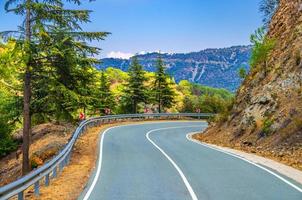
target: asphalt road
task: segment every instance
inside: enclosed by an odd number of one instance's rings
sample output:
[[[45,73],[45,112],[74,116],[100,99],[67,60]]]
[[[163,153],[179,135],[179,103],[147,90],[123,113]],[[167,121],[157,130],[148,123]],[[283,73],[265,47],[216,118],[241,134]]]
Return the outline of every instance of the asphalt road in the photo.
[[[154,122],[150,123],[114,127],[106,130],[102,136],[100,143],[100,151],[99,158],[95,172],[92,175],[87,187],[83,192],[79,199],[92,200],[183,200],[191,199],[208,200],[302,200],[302,187],[298,184],[286,179],[286,177],[281,177],[271,170],[266,171],[254,165],[243,160],[224,153],[190,141],[186,137],[187,133],[199,131],[208,125],[204,122]]]

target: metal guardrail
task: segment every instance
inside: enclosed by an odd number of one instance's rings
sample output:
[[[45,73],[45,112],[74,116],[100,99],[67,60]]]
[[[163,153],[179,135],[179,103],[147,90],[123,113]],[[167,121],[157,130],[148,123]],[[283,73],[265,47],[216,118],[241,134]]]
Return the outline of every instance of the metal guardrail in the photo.
[[[54,178],[58,175],[58,171],[62,171],[65,166],[69,164],[69,161],[71,156],[72,150],[78,138],[87,128],[101,125],[102,123],[116,121],[116,120],[127,119],[131,120],[134,119],[158,119],[156,118],[180,119],[181,117],[185,117],[202,119],[206,119],[214,115],[213,114],[207,113],[172,113],[174,114],[166,113],[162,113],[158,114],[135,114],[115,115],[111,115],[91,118],[84,121],[80,123],[80,124],[74,132],[70,140],[65,146],[59,153],[59,154],[39,168],[11,183],[0,188],[0,200],[6,200],[17,195],[19,200],[24,200],[24,191],[31,186],[34,186],[34,191],[35,195],[39,195],[40,191],[40,185],[43,180],[45,185],[48,186],[50,183],[50,179]]]

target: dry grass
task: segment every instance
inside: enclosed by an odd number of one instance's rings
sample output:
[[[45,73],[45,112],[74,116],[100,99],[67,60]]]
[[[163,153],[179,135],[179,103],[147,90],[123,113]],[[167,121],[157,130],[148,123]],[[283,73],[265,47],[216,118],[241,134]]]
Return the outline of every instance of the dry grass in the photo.
[[[66,126],[66,130],[62,131],[58,131],[58,127],[63,125],[54,125],[50,126],[49,124],[44,124],[46,125],[39,125],[39,128],[44,129],[42,128],[47,128],[49,132],[49,133],[44,135],[38,139],[33,141],[30,148],[30,155],[32,155],[39,150],[47,145],[51,143],[58,143],[63,144],[67,143],[70,137],[73,130],[73,129],[74,128],[69,125]],[[14,152],[0,160],[0,186],[2,186],[11,182],[21,177],[21,172],[22,156],[21,149],[17,150],[19,151]],[[43,162],[40,163],[43,164]]]
[[[51,183],[49,187],[42,186],[40,190],[41,194],[39,197],[35,197],[32,193],[32,189],[26,192],[28,193],[25,195],[31,199],[60,200],[70,200],[77,199],[81,192],[84,188],[89,178],[89,176],[94,168],[97,156],[97,143],[99,136],[99,132],[113,125],[107,125],[105,126],[92,128],[88,129],[86,133],[79,138],[76,144],[72,154],[71,160],[69,165],[65,167],[59,176],[55,179],[51,179]]]

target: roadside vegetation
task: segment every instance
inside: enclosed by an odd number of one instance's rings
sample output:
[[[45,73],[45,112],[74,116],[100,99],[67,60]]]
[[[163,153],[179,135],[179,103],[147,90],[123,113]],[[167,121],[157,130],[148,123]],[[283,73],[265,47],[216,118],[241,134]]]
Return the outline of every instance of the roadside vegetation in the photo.
[[[66,122],[77,123],[80,113],[84,113],[86,117],[110,114],[141,113],[168,112],[206,112],[217,113],[224,110],[228,101],[233,98],[233,94],[226,90],[207,87],[185,81],[177,83],[166,73],[163,61],[158,57],[156,72],[145,72],[139,60],[134,57],[129,72],[124,72],[114,68],[109,68],[103,71],[98,70],[94,67],[98,60],[84,56],[79,49],[75,51],[73,45],[80,45],[70,37],[58,39],[52,39],[46,43],[54,49],[43,50],[39,65],[32,67],[32,73],[30,86],[31,92],[30,110],[31,126],[52,122]],[[23,50],[19,46],[17,39],[10,37],[1,42],[0,65],[0,110],[2,114],[0,118],[1,127],[0,132],[0,158],[19,148],[23,141],[13,139],[12,133],[24,125],[23,119],[24,85],[24,65]],[[49,56],[49,60],[45,59]]]
[[[94,67],[100,62],[94,57],[100,52],[100,48],[88,45],[92,40],[104,40],[111,33],[107,32],[85,32],[81,26],[90,21],[90,11],[81,9],[81,0],[68,0],[68,4],[75,4],[75,9],[66,9],[66,2],[62,0],[33,1],[29,0],[16,1],[12,0],[5,0],[5,10],[19,16],[23,21],[15,31],[4,31],[0,33],[0,158],[17,149],[18,145],[22,144],[23,162],[22,166],[23,176],[30,171],[29,152],[31,127],[40,124],[50,122],[77,122],[81,112],[87,117],[109,114],[167,112],[201,112],[220,113],[218,120],[225,120],[232,106],[234,95],[226,90],[207,87],[185,81],[176,82],[165,72],[165,64],[159,57],[157,60],[157,72],[146,72],[140,64],[140,60],[134,57],[129,72],[124,72],[110,67],[104,71],[99,71]],[[251,62],[253,67],[265,61],[274,42],[265,37],[264,29],[259,29],[251,39],[255,45]],[[22,142],[13,140],[11,135],[15,130],[23,128]],[[247,73],[241,72],[242,79]]]

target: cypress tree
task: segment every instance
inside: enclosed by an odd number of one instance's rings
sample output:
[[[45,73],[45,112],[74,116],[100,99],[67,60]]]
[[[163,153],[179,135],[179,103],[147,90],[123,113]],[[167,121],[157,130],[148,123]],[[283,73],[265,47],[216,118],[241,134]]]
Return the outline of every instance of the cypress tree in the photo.
[[[105,109],[108,108],[111,110],[113,110],[115,105],[115,101],[113,96],[110,90],[110,84],[108,80],[107,76],[103,70],[101,73],[100,83],[99,98],[98,102],[99,106],[98,106],[100,110],[101,113],[105,114]]]
[[[174,99],[175,94],[172,88],[171,87],[171,83],[168,81],[171,81],[171,78],[166,74],[164,65],[162,59],[159,57],[156,64],[157,71],[156,71],[154,87],[153,90],[155,102],[157,103],[158,107],[158,112],[161,113],[163,109],[167,108],[171,108],[175,102]]]
[[[148,99],[147,90],[145,83],[147,79],[143,70],[143,68],[139,63],[137,57],[133,57],[132,60],[129,70],[129,77],[130,75],[128,82],[125,87],[125,90],[126,98],[130,105],[132,105],[132,113],[137,113],[138,108],[137,108],[139,103],[146,103]]]

